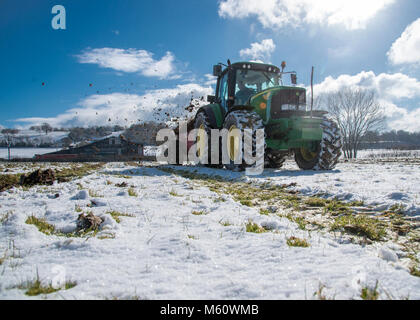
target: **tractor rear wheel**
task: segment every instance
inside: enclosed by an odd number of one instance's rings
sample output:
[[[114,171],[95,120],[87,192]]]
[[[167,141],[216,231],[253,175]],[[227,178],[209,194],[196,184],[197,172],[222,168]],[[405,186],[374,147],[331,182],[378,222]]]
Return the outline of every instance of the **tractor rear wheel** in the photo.
[[[341,149],[342,145],[340,130],[337,124],[332,120],[324,117],[321,127],[323,130],[323,135],[322,139],[312,151],[304,148],[295,149],[295,161],[300,168],[304,170],[330,170],[334,169],[342,153]]]
[[[301,170],[309,170],[316,169],[316,167],[319,161],[319,156],[321,148],[320,147],[321,143],[317,143],[316,147],[314,150],[310,150],[306,148],[302,147],[297,149],[295,149],[295,161]]]
[[[240,144],[239,141],[235,141],[236,137],[230,135],[227,142],[227,146],[222,146],[226,148],[230,159],[230,163],[225,165],[228,170],[239,171],[246,170],[244,169],[253,166],[246,163],[245,158],[244,145],[244,141],[243,137],[245,129],[252,129],[252,154],[254,157],[258,154],[262,153],[264,150],[256,150],[256,130],[260,129],[264,129],[263,121],[256,113],[245,110],[237,110],[233,111],[227,115],[224,121],[223,128],[228,130],[230,134],[234,128],[235,129],[239,129],[243,135],[241,137],[242,139]],[[234,161],[240,151],[242,154],[241,164],[235,164]],[[265,143],[263,147],[264,149]],[[239,148],[243,148],[240,150]]]

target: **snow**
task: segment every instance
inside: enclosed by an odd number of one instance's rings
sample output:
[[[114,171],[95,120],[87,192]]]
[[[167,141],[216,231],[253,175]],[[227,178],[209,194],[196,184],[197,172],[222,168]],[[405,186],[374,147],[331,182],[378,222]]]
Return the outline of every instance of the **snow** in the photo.
[[[124,134],[125,130],[120,130],[122,131],[117,131],[110,134],[106,136],[94,138],[92,138],[83,142],[84,143],[92,143],[98,141],[104,140],[113,137],[119,137]]]
[[[80,191],[76,194],[76,195],[71,198],[71,200],[86,200],[88,197],[88,192],[86,190],[82,190]]]
[[[61,150],[60,148],[11,148],[11,157],[12,159],[19,158],[31,158],[35,156],[37,154],[44,154]],[[0,148],[0,160],[1,158],[5,159],[8,159],[8,149],[6,148]]]
[[[410,158],[420,158],[420,150],[406,150],[384,149],[365,149],[363,150],[359,150],[358,153],[358,158],[362,159],[366,159],[391,158],[399,157]]]
[[[17,134],[12,135],[12,141],[17,142],[21,142],[30,143],[37,146],[41,144],[50,143],[56,143],[65,138],[68,137],[69,133],[68,131],[56,131],[48,132],[48,134],[42,133],[32,130],[25,129],[21,129]],[[6,141],[6,136],[0,133],[0,142]]]
[[[166,173],[153,167],[133,167],[120,163],[110,163],[99,171],[75,181],[47,186],[36,186],[27,190],[16,188],[0,193],[0,216],[12,211],[11,216],[0,226],[0,257],[4,253],[8,257],[1,266],[0,299],[105,299],[138,297],[142,299],[313,299],[321,284],[325,286],[324,294],[334,299],[359,299],[362,286],[380,284],[381,297],[386,299],[385,291],[395,298],[420,299],[420,279],[410,275],[406,266],[398,259],[399,247],[391,244],[363,246],[346,242],[328,233],[300,230],[296,224],[287,219],[272,215],[267,216],[259,214],[258,209],[241,205],[229,196],[223,196],[224,201],[218,201],[219,195],[190,180]],[[296,188],[307,194],[325,193],[351,199],[362,199],[388,205],[389,195],[396,190],[407,195],[405,202],[420,207],[414,196],[418,191],[419,168],[412,165],[353,165],[342,163],[332,172],[319,172],[299,171],[288,161],[285,170],[266,170],[261,177],[245,177],[239,173],[199,167],[199,172],[223,175],[227,178],[282,183],[297,182]],[[92,238],[69,238],[41,234],[34,225],[25,224],[26,217],[33,215],[44,218],[64,232],[72,232],[76,227],[76,205],[105,219],[100,232]],[[37,272],[43,283],[71,280],[78,282],[74,288],[42,296],[28,297],[16,286],[36,278]],[[309,248],[288,247],[285,239],[291,236],[305,238],[311,243]],[[245,225],[249,219],[268,228],[270,232],[259,234],[245,232]],[[128,217],[122,216],[120,225],[107,213],[113,210],[132,215]],[[139,196],[129,196],[126,189],[114,185],[125,181]],[[192,211],[206,211],[204,215],[193,215]],[[189,166],[176,169],[192,170]],[[95,197],[90,196],[89,190],[94,191]],[[58,192],[59,198],[50,197]],[[221,222],[230,222],[224,227]],[[92,201],[101,205],[92,205]]]
[[[379,253],[382,258],[387,261],[396,262],[398,261],[398,257],[396,253],[386,248],[381,248]]]
[[[296,183],[292,189],[296,190],[304,195],[351,201],[363,201],[365,205],[373,206],[375,210],[384,210],[394,205],[404,205],[407,214],[415,216],[420,215],[420,174],[420,167],[418,163],[391,162],[387,163],[364,163],[344,162],[338,163],[333,171],[303,171],[299,169],[292,159],[288,159],[281,169],[265,169],[263,174],[259,176],[246,176],[242,173],[236,172],[225,172],[224,175],[232,179],[239,179],[261,183],[285,184]],[[220,170],[202,167],[201,172],[212,175],[220,175]],[[194,170],[194,167],[182,167],[183,170]]]

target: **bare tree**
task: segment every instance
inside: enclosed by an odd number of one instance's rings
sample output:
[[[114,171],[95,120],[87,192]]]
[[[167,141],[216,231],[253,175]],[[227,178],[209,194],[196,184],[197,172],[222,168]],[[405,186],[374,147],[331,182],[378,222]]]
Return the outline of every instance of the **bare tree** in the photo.
[[[49,133],[47,132],[52,132],[53,130],[53,129],[50,124],[46,123],[43,123],[41,126],[41,130],[45,132],[47,134]]]
[[[31,130],[38,132],[42,132],[42,130],[40,126],[31,126],[30,129]]]
[[[346,158],[351,159],[357,157],[357,152],[363,137],[369,132],[383,128],[385,121],[385,117],[382,109],[377,100],[374,90],[358,89],[353,89],[347,88],[336,92],[325,94],[322,99],[330,115],[337,123],[341,129],[343,142],[343,150]]]

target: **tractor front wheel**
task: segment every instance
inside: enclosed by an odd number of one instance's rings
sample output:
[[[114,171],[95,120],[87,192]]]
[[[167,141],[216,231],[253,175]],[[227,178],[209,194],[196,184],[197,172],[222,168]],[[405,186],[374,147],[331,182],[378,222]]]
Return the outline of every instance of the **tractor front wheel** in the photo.
[[[199,112],[196,116],[194,124],[194,128],[199,130],[197,136],[197,145],[198,149],[197,156],[202,157],[201,153],[207,145],[208,155],[208,160],[206,165],[212,167],[220,167],[220,164],[211,165],[211,156],[212,152],[211,145],[211,128],[210,121],[207,115],[203,112]],[[204,133],[208,134],[207,135],[207,142],[205,141],[205,137]],[[219,162],[220,160],[220,141],[219,144]]]
[[[230,163],[226,164],[226,168],[233,171],[241,171],[248,167],[252,166],[245,161],[245,153],[243,140],[243,136],[235,136],[235,129],[237,129],[243,134],[245,129],[252,129],[252,155],[261,154],[264,150],[257,150],[256,135],[256,129],[265,129],[261,118],[256,113],[245,110],[236,110],[227,115],[224,121],[223,128],[229,130],[227,145],[222,147],[228,148],[226,149],[230,159]],[[235,163],[235,159],[242,161],[240,163]],[[239,154],[243,154],[239,160]],[[264,149],[265,144],[263,146]]]

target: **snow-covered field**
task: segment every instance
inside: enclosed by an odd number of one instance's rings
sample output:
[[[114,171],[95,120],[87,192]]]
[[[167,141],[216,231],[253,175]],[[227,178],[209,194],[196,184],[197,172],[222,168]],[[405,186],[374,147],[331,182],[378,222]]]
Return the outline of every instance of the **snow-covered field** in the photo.
[[[35,156],[37,154],[43,154],[53,152],[60,150],[60,148],[11,148],[11,150],[10,154],[12,159],[21,158],[31,158]],[[0,148],[0,158],[4,159],[8,159],[8,149],[6,148]]]
[[[224,176],[234,179],[239,179],[261,183],[268,182],[275,184],[284,184],[297,183],[292,188],[305,195],[312,196],[316,195],[321,197],[349,201],[362,201],[367,205],[371,205],[376,210],[383,210],[394,205],[402,204],[409,215],[420,215],[420,167],[419,163],[408,164],[401,162],[359,164],[350,162],[346,163],[339,163],[333,171],[300,171],[293,160],[287,160],[281,170],[265,169],[263,174],[259,176],[245,176],[241,173],[233,172],[225,172]],[[209,168],[201,168],[200,172],[212,175],[219,175],[221,171]],[[194,167],[183,167],[182,170],[194,170]]]
[[[384,149],[366,149],[362,150],[358,150],[358,158],[363,159],[367,159],[390,158],[398,158],[402,157],[407,158],[420,158],[420,150],[404,150]]]
[[[362,245],[350,242],[334,232],[301,230],[297,223],[280,216],[284,209],[279,206],[277,214],[261,215],[258,208],[242,205],[227,194],[222,195],[195,181],[160,170],[155,166],[136,167],[121,163],[109,163],[97,172],[76,180],[51,186],[36,186],[29,189],[16,188],[0,193],[0,213],[2,223],[0,229],[0,293],[0,299],[30,298],[25,295],[25,283],[39,278],[43,284],[59,284],[65,281],[76,281],[76,286],[70,289],[33,297],[55,299],[255,299],[316,299],[320,296],[313,294],[323,287],[322,296],[338,299],[360,299],[361,290],[366,287],[373,288],[377,282],[381,299],[420,299],[420,278],[411,275],[401,246],[391,241]],[[420,166],[405,164],[359,164],[341,163],[332,173],[299,171],[292,162],[288,162],[284,170],[266,170],[261,177],[249,177],[223,170],[192,167],[174,167],[177,169],[224,176],[233,182],[246,181],[253,183],[269,182],[276,184],[298,183],[293,188],[309,195],[321,193],[346,199],[361,199],[368,203],[384,206],[396,202],[407,203],[411,215],[418,214]],[[93,213],[105,219],[98,234],[91,237],[68,237],[42,234],[35,226],[24,223],[29,216],[44,218],[62,232],[74,231],[80,210]],[[263,233],[246,233],[245,226],[249,219],[270,231]],[[307,248],[288,246],[287,239],[292,236],[306,239],[311,245]],[[110,215],[111,210],[128,215],[120,217],[120,224]],[[128,183],[126,187],[117,187],[122,182]]]

